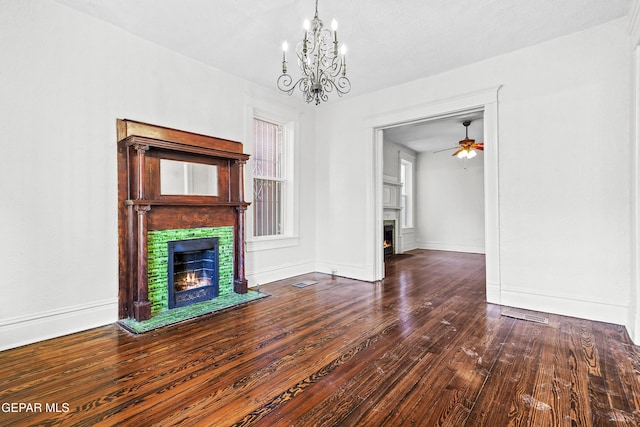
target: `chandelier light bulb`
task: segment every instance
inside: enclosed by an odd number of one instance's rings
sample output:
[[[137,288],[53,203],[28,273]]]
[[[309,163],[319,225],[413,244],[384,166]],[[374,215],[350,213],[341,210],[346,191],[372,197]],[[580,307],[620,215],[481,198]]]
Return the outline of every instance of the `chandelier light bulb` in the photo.
[[[332,26],[332,31],[337,31],[338,25],[337,21],[334,18],[332,21],[331,28]]]
[[[307,19],[305,19],[303,23],[303,28],[305,31],[306,33],[309,30],[310,26],[310,21]]]
[[[286,74],[287,72],[287,68],[286,53],[288,49],[288,45],[287,41],[284,41],[282,45],[282,51],[283,49],[282,58],[282,68],[283,74]]]

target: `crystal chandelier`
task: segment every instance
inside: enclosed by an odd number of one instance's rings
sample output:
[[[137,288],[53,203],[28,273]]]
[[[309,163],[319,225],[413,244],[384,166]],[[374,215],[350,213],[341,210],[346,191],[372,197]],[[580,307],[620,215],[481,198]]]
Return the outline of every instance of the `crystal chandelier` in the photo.
[[[316,0],[315,15],[312,21],[304,20],[304,36],[302,41],[298,43],[295,50],[298,65],[302,72],[302,76],[296,81],[288,74],[286,54],[288,47],[287,41],[283,42],[282,72],[277,81],[278,89],[291,95],[297,86],[303,94],[305,101],[309,103],[315,100],[316,105],[328,100],[328,94],[334,90],[340,97],[351,90],[351,84],[346,75],[346,64],[345,60],[346,48],[344,44],[339,47],[337,36],[337,23],[334,18],[332,22],[332,31],[323,28],[323,23],[318,16],[318,0]]]

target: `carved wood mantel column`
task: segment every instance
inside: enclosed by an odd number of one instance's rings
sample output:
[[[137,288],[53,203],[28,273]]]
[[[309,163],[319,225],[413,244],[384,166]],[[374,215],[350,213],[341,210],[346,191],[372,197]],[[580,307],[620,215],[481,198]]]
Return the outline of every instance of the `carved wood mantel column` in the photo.
[[[150,149],[149,145],[140,143],[134,143],[132,146],[136,153],[136,163],[137,193],[135,198],[138,200],[145,200],[145,193],[146,183],[144,171],[146,160],[145,154]]]
[[[245,277],[244,261],[245,251],[244,220],[247,207],[246,205],[241,205],[236,207],[237,212],[235,229],[236,231],[236,245],[235,254],[236,276],[234,282],[234,292],[239,293],[246,293],[248,290],[248,282]],[[235,161],[238,171],[238,201],[244,201],[244,166],[246,162],[243,158]]]
[[[136,213],[137,221],[136,274],[136,285],[132,284],[136,290],[137,297],[133,304],[133,311],[134,317],[137,321],[148,320],[151,316],[151,306],[148,299],[147,274],[147,212],[151,210],[151,205],[136,205],[134,209]],[[135,200],[140,201],[145,200],[146,178],[145,174],[146,156],[146,152],[150,149],[149,145],[135,142],[132,146],[136,154],[136,178],[137,184],[136,189]]]
[[[239,293],[247,293],[248,289],[248,282],[245,277],[244,258],[245,251],[244,238],[244,218],[247,207],[245,206],[237,206],[236,224],[235,228],[236,232],[235,259],[236,275],[234,282],[234,292]]]
[[[137,242],[137,300],[133,303],[134,311],[134,317],[137,321],[148,320],[151,316],[151,305],[148,299],[148,279],[147,270],[148,266],[147,255],[147,212],[151,211],[151,206],[147,205],[139,205],[134,207],[137,214],[137,227],[138,231]]]

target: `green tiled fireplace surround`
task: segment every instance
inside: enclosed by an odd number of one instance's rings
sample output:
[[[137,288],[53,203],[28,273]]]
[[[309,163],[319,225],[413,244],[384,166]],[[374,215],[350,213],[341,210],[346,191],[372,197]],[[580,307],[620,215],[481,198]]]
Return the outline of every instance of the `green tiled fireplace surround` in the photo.
[[[218,237],[219,241],[218,253],[219,267],[219,291],[218,298],[224,298],[233,294],[233,265],[234,249],[233,245],[234,229],[231,225],[221,227],[211,227],[184,229],[177,229],[153,231],[149,231],[147,237],[148,251],[148,297],[151,304],[151,312],[152,316],[160,312],[168,310],[167,265],[168,261],[168,241],[202,238]]]

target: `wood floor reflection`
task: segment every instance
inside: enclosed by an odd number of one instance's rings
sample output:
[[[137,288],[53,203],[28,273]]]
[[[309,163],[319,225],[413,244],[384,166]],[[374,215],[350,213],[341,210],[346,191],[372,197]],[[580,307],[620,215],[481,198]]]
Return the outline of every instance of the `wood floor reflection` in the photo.
[[[0,352],[0,425],[86,425],[321,426],[436,426],[640,426],[640,348],[633,346],[622,326],[546,314],[548,325],[501,316],[502,307],[485,303],[484,259],[482,255],[419,250],[387,260],[387,279],[375,284],[319,274],[305,275],[259,287],[271,297],[136,337],[112,325],[11,350]],[[41,411],[18,411],[20,404],[41,404]],[[299,289],[292,284],[310,279],[319,283]]]

